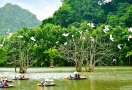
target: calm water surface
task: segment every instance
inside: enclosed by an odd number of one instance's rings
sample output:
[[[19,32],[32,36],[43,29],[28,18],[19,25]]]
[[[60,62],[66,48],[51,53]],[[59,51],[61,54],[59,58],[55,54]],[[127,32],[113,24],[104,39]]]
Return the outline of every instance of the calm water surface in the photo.
[[[81,72],[80,75],[88,78],[85,80],[68,80],[64,78],[68,76],[71,74],[75,71],[75,68],[68,68],[64,67],[66,68],[29,68],[27,73],[23,75],[26,77],[28,77],[31,79],[22,81],[17,80],[12,83],[8,83],[15,85],[15,87],[3,89],[0,88],[0,90],[132,90],[132,67],[95,67],[95,71],[91,73],[87,72]],[[0,68],[0,77],[4,76],[9,77],[9,79],[13,78],[16,74],[16,76],[20,73],[16,73],[14,72],[14,68]],[[38,83],[46,78],[50,79],[54,79],[57,85],[53,87],[41,87],[37,86]]]

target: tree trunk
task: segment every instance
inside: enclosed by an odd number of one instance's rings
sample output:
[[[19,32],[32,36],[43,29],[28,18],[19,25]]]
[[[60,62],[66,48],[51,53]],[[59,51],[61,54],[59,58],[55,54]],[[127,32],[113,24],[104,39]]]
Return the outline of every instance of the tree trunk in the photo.
[[[50,67],[53,68],[54,67],[53,62],[52,60],[50,63]]]
[[[78,66],[76,66],[76,70],[77,72],[81,72],[82,71],[82,67]]]
[[[16,65],[15,67],[15,71],[17,74]]]
[[[77,62],[76,65],[76,70],[77,72],[81,72],[82,70],[82,65],[81,67],[80,62]]]
[[[28,68],[24,68],[23,66],[20,66],[19,73],[26,73],[27,69]]]
[[[88,68],[84,68],[86,69],[86,72],[93,72],[94,68],[93,64],[92,66],[91,64]]]

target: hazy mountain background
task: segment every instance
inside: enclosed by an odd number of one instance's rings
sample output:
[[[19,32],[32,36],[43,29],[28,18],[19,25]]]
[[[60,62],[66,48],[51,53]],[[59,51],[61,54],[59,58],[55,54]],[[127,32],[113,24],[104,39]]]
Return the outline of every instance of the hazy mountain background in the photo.
[[[8,34],[6,32],[10,31],[11,32],[15,32],[19,29],[26,26],[29,27],[33,27],[37,26],[41,24],[41,20],[40,22],[36,17],[37,16],[33,14],[29,11],[20,7],[21,6],[10,4],[12,3],[7,3],[5,6],[0,8],[0,36],[4,36]]]

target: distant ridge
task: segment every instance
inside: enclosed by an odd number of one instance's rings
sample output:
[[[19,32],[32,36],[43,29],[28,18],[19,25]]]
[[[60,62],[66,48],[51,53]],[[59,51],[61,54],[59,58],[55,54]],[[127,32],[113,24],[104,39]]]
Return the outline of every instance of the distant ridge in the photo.
[[[3,7],[0,8],[0,36],[4,36],[8,34],[6,32],[10,30],[10,32],[15,32],[19,29],[25,26],[32,27],[34,27],[40,25],[41,21],[40,21],[35,17],[37,16],[33,14],[29,11],[20,7],[21,6],[16,5],[16,4],[14,5],[10,3],[5,4]]]

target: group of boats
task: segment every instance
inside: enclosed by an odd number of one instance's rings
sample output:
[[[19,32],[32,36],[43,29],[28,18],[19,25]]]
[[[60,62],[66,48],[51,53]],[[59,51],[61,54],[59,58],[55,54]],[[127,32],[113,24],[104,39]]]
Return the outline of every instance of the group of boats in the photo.
[[[46,80],[42,81],[36,85],[43,87],[46,86],[54,86],[57,84],[53,82],[55,81],[52,79],[44,79]],[[66,79],[71,80],[83,80],[88,78],[85,77],[81,77],[79,73],[78,75],[77,71],[76,74],[74,71],[74,76],[72,75],[67,76]],[[11,79],[13,80],[8,80],[7,78],[6,82],[14,82],[14,80],[28,80],[29,78],[22,76],[18,76],[20,77],[15,77]],[[6,86],[2,85],[4,86],[0,86],[0,88],[7,88],[14,87],[14,85],[7,84],[9,85]]]
[[[0,88],[7,88],[14,87],[14,85],[10,84],[7,83],[14,82],[14,80],[26,80],[30,79],[23,76],[16,77],[15,75],[15,77],[10,80],[6,78],[8,77],[3,78],[5,77],[1,77],[0,86]],[[3,84],[6,83],[6,85]]]

